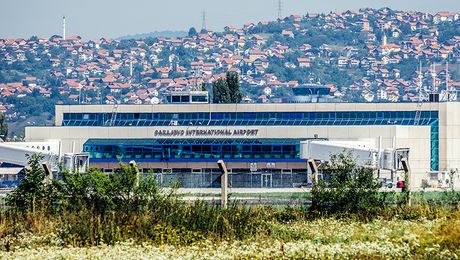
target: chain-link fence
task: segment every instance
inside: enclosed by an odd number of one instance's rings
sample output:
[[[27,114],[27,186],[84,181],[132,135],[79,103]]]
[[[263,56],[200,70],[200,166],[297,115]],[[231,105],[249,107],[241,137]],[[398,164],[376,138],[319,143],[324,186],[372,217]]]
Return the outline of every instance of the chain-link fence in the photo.
[[[309,185],[308,178],[306,173],[297,173],[289,172],[291,173],[255,172],[249,172],[245,173],[230,173],[228,179],[229,187],[234,188],[289,188],[304,187]],[[160,185],[166,187],[176,184],[182,188],[219,188],[221,184],[221,174],[216,172],[196,173],[188,173],[181,172],[177,173],[154,173],[154,175],[157,179]]]
[[[289,188],[304,187],[310,185],[306,170],[293,170],[285,171],[278,169],[267,169],[256,171],[251,171],[248,169],[233,169],[230,173],[228,179],[229,187],[234,188]],[[220,188],[221,182],[221,172],[217,169],[201,169],[197,170],[183,169],[142,169],[143,175],[147,173],[153,174],[158,181],[158,184],[163,187],[170,187],[174,185],[183,188]],[[0,189],[9,189],[14,188],[19,184],[23,177],[22,175],[14,180],[0,180]],[[59,179],[62,177],[55,174],[55,178]],[[105,173],[110,175],[113,171]]]

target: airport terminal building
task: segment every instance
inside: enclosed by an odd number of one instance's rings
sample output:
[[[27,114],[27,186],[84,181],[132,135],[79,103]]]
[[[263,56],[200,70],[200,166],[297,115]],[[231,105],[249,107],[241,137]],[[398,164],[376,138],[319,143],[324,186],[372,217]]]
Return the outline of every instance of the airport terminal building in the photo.
[[[305,160],[299,158],[299,145],[301,141],[312,139],[345,140],[381,140],[382,148],[410,148],[410,161],[415,185],[419,184],[433,172],[441,172],[460,167],[460,102],[429,102],[419,105],[412,103],[291,103],[269,104],[214,104],[204,103],[137,105],[56,105],[55,126],[35,127],[26,127],[25,141],[61,140],[61,153],[86,151],[90,156],[90,165],[109,171],[118,167],[120,161],[135,160],[143,170],[178,172],[191,174],[217,171],[216,160],[223,159],[234,174],[258,171],[292,174],[305,174],[307,167]]]

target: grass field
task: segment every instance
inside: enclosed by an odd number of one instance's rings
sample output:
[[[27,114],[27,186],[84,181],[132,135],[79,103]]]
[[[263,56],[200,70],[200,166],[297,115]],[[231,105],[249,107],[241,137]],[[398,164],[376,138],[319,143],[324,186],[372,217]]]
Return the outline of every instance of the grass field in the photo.
[[[341,182],[333,181],[327,187],[320,183],[312,192],[297,190],[293,192],[278,189],[250,190],[237,190],[230,194],[231,202],[223,208],[218,201],[219,190],[183,190],[179,194],[175,188],[159,187],[153,174],[137,180],[136,167],[122,165],[119,173],[108,175],[98,171],[87,174],[64,174],[62,181],[45,182],[38,157],[33,157],[30,164],[32,169],[19,187],[10,193],[7,198],[8,206],[0,210],[0,259],[194,259],[347,259],[351,258],[370,259],[410,258],[417,259],[457,259],[460,255],[460,194],[453,192],[414,192],[411,206],[406,193],[396,192],[380,192],[380,185],[373,177],[373,172],[364,170],[350,178],[349,171],[338,171],[336,175],[344,178]],[[270,200],[283,199],[282,203],[269,206],[256,198]],[[306,203],[288,203],[292,200],[311,201]],[[254,204],[250,204],[245,198],[257,199]]]
[[[454,216],[431,219],[411,220],[376,220],[369,222],[363,222],[344,219],[340,220],[329,218],[306,221],[296,221],[282,224],[273,222],[269,223],[271,234],[240,241],[216,241],[206,240],[188,245],[179,246],[144,244],[140,245],[129,241],[111,246],[103,245],[96,247],[81,248],[49,246],[33,247],[33,243],[39,243],[40,238],[24,235],[22,241],[18,241],[19,247],[11,252],[0,252],[0,259],[26,258],[31,259],[80,259],[84,258],[97,259],[242,259],[274,259],[285,258],[296,259],[319,258],[323,259],[374,258],[386,259],[395,258],[456,259],[460,256],[460,215],[458,211]],[[53,238],[48,238],[47,244],[59,244],[59,240],[53,242]]]

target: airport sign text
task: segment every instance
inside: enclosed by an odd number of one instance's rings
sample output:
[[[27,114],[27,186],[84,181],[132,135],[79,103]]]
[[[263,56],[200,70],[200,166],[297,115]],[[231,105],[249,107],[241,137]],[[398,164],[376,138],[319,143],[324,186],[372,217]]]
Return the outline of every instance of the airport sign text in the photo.
[[[154,130],[154,136],[167,137],[182,137],[180,136],[186,137],[193,136],[210,137],[223,136],[227,137],[236,136],[257,136],[259,129],[236,129],[232,130],[226,129],[205,129],[201,130],[195,129],[193,130]]]

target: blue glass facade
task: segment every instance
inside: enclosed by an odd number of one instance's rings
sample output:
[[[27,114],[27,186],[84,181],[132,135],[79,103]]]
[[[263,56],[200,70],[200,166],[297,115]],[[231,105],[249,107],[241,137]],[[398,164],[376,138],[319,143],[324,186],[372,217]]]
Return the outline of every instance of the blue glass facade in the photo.
[[[84,144],[83,151],[89,153],[92,162],[116,162],[120,160],[129,161],[129,160],[157,162],[164,161],[178,162],[185,161],[216,161],[216,159],[224,159],[227,161],[267,161],[300,161],[300,152],[299,147],[300,139],[90,139]]]
[[[430,166],[431,170],[435,171],[439,170],[439,120],[437,119],[430,123],[430,145],[431,149],[430,154]]]
[[[63,113],[62,126],[124,126],[128,127],[151,126],[287,126],[312,126],[341,125],[347,126],[360,125],[421,125],[430,126],[431,132],[431,170],[439,170],[439,120],[438,111],[422,111],[419,123],[415,121],[416,111],[344,111],[342,112],[212,112],[172,113]],[[91,161],[103,160],[134,159],[151,161],[182,160],[211,161],[219,158],[239,161],[252,160],[272,160],[298,161],[299,139],[202,139],[198,140],[180,139],[175,143],[167,139],[161,140],[102,140],[90,139],[84,146],[85,151],[90,153]]]
[[[187,126],[191,125],[232,126],[230,125],[243,126],[274,125],[415,125],[415,111],[354,111],[352,112],[217,112],[171,113],[118,113],[114,114],[110,113],[64,113],[62,124],[64,126],[166,126],[172,125]],[[438,111],[422,111],[419,125],[429,125],[438,118]]]

